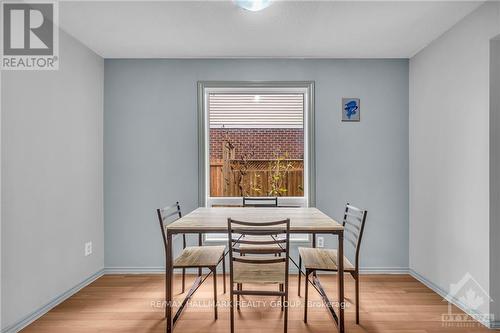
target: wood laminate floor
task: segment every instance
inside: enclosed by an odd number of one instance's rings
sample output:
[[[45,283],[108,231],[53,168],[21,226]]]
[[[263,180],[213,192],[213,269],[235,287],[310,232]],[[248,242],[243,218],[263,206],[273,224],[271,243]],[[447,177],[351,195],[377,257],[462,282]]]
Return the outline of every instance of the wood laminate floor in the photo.
[[[164,277],[160,275],[107,275],[100,278],[58,306],[23,330],[24,333],[89,333],[113,332],[130,333],[157,333],[164,332],[165,326],[163,305],[164,289]],[[468,324],[452,323],[450,327],[443,326],[442,317],[448,310],[447,303],[438,295],[410,276],[406,275],[362,275],[361,280],[361,324],[356,326],[353,303],[354,293],[354,284],[351,278],[346,278],[346,294],[348,305],[346,316],[346,333],[376,332],[397,333],[438,333],[459,332],[463,333],[492,332],[477,323]],[[228,300],[228,293],[222,294],[222,276],[218,275],[218,296],[221,303],[218,321],[213,320],[213,309],[210,304],[213,293],[211,276],[207,279],[197,292],[176,325],[174,331],[179,333],[204,332],[229,333],[229,313],[223,302]],[[267,333],[282,332],[283,315],[276,303],[277,297],[244,297],[243,307],[236,315],[236,333]],[[301,298],[297,296],[297,275],[290,275],[290,310],[288,332],[293,333],[336,333],[336,326],[326,309],[322,306],[317,292],[311,287],[309,296],[313,306],[309,308],[308,324],[303,323],[303,285]],[[321,280],[328,294],[334,299],[336,295],[336,279],[334,275],[321,275]],[[180,276],[176,275],[175,280],[174,292],[176,299],[180,300]],[[188,286],[194,280],[194,276],[187,276]],[[462,313],[457,308],[453,307],[453,313]]]

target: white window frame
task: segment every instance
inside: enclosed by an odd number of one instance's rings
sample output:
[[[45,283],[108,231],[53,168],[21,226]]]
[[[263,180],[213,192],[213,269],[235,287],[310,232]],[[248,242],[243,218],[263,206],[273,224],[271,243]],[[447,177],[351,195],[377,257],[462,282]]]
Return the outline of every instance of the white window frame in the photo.
[[[214,205],[240,205],[243,197],[210,197],[210,165],[209,134],[210,130],[208,104],[209,93],[253,93],[257,94],[272,93],[283,93],[304,94],[304,115],[303,119],[304,141],[304,197],[278,197],[279,205],[290,206],[310,207],[315,205],[315,165],[314,142],[314,82],[225,82],[198,82],[198,112],[199,158],[199,206],[210,207]],[[227,237],[217,234],[205,234],[205,241],[214,242],[227,241]],[[310,235],[294,235],[292,242],[310,242]]]

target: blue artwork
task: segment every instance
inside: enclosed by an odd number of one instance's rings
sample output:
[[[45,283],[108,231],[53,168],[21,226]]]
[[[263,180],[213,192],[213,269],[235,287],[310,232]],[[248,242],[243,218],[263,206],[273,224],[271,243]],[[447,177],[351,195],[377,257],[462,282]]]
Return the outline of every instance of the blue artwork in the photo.
[[[360,119],[360,99],[358,98],[343,98],[342,101],[343,108],[342,113],[342,121],[359,121]]]

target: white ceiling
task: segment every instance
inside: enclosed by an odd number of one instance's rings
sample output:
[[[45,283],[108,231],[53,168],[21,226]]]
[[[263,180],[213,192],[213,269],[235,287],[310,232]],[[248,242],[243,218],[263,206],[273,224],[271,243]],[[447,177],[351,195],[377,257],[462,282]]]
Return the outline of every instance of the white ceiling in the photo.
[[[378,1],[361,2],[319,1],[277,1],[261,12],[250,12],[237,7],[232,1],[71,1],[60,3],[60,24],[63,29],[74,36],[104,58],[231,58],[276,57],[299,58],[409,58],[439,36],[480,5],[483,1],[423,1],[419,2],[399,1],[382,2]]]

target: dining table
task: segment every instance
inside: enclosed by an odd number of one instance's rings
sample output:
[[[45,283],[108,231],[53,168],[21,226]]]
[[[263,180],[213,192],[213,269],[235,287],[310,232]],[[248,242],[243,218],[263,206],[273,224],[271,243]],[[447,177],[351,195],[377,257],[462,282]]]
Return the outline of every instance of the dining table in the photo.
[[[173,237],[177,234],[197,234],[200,247],[203,241],[201,234],[216,233],[228,233],[228,218],[241,221],[258,222],[267,222],[290,219],[290,234],[307,234],[312,235],[312,247],[316,246],[315,236],[319,234],[328,235],[335,235],[338,239],[338,258],[343,258],[344,227],[339,223],[315,207],[275,207],[271,208],[253,207],[200,207],[186,215],[166,226],[166,235],[167,239],[165,279],[166,300],[166,333],[172,333],[175,323],[179,318],[186,303],[203,280],[198,277],[174,316],[172,312],[173,296]],[[322,286],[318,276],[312,276],[311,284],[318,292],[337,325],[338,332],[342,333],[345,331],[344,324],[344,260],[338,260],[338,272],[337,276],[338,296],[337,311],[332,304]],[[291,258],[289,259],[296,265],[295,261]]]

